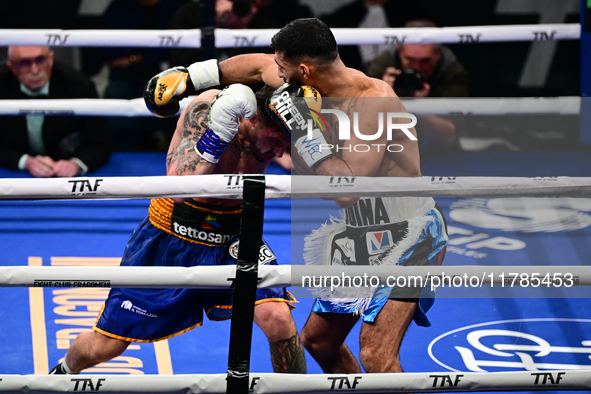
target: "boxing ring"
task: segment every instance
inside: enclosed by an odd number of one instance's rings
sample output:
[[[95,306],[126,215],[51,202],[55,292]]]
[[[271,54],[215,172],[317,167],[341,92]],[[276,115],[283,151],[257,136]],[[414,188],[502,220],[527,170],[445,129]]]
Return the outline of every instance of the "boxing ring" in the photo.
[[[316,201],[318,197],[377,195],[423,195],[436,197],[451,225],[447,266],[432,268],[430,274],[459,274],[472,268],[479,273],[496,268],[509,272],[564,274],[567,270],[577,275],[579,293],[572,295],[565,289],[558,289],[547,298],[508,288],[503,298],[478,298],[465,294],[441,296],[429,317],[440,325],[427,330],[410,327],[400,353],[406,374],[323,375],[311,358],[307,358],[310,376],[265,374],[269,367],[266,340],[254,331],[251,371],[247,388],[254,393],[275,393],[353,391],[359,392],[532,391],[590,390],[591,384],[591,338],[585,335],[589,327],[587,294],[591,273],[587,271],[591,230],[586,226],[591,184],[591,159],[583,153],[547,155],[525,154],[523,158],[495,153],[488,155],[467,154],[442,158],[447,164],[433,163],[422,171],[429,176],[409,180],[356,178],[355,189],[327,188],[330,177],[290,177],[279,169],[266,177],[265,236],[282,263],[293,257],[282,249],[301,250],[302,245],[293,239],[318,225],[317,218],[336,211],[329,202]],[[0,321],[7,343],[23,335],[17,321],[30,320],[32,347],[18,351],[17,360],[0,366],[14,375],[0,374],[0,392],[157,392],[226,393],[226,374],[218,366],[227,361],[228,328],[207,322],[216,336],[202,340],[204,326],[149,349],[135,344],[118,360],[77,376],[42,376],[64,353],[74,336],[89,324],[109,286],[228,287],[228,278],[235,278],[234,266],[210,272],[156,273],[146,270],[131,276],[118,267],[117,250],[121,251],[129,234],[146,213],[147,197],[213,196],[234,197],[242,196],[241,178],[235,175],[199,177],[199,185],[193,177],[164,177],[164,154],[130,156],[126,159],[149,163],[148,170],[125,171],[125,165],[105,168],[98,176],[67,179],[0,179],[0,213],[6,223],[0,233],[6,260],[0,270],[0,286],[13,288],[2,289],[6,305],[25,306]],[[478,42],[534,40],[542,31],[556,39],[579,39],[580,25],[500,26],[425,29],[334,29],[339,44],[455,42],[469,42],[478,36]],[[75,46],[199,46],[199,31],[46,31],[0,30],[0,41],[9,44],[25,44]],[[577,114],[581,98],[562,98],[419,100],[404,102],[409,112],[431,114],[470,113],[475,114],[544,113]],[[151,116],[140,100],[46,100],[42,103],[1,102],[1,115],[40,113],[51,115]],[[477,212],[499,212],[490,204],[500,201],[505,209],[513,197],[529,198],[520,209],[536,204],[540,196],[552,196],[552,204],[533,208],[571,214],[563,222],[543,223],[546,229],[483,228],[465,218]],[[221,47],[247,43],[251,46],[267,46],[274,31],[220,31],[216,31],[216,45]],[[275,268],[260,267],[260,287],[301,284],[289,265]],[[300,330],[312,299],[302,299],[293,315]],[[40,233],[51,239],[41,244],[49,250],[33,257],[25,250],[41,251],[36,242]],[[189,355],[203,356],[203,348],[218,352],[204,361],[193,361]],[[355,354],[358,327],[351,332],[349,345]],[[21,375],[33,352],[35,364],[26,369],[36,375]],[[414,344],[419,342],[423,358],[414,356]],[[520,161],[535,161],[537,174]],[[469,169],[459,163],[463,161],[478,165]],[[59,226],[46,223],[66,218]],[[211,357],[223,360],[211,367]],[[45,347],[45,360],[36,353]],[[224,344],[208,348],[207,341]],[[184,363],[174,358],[184,352]],[[80,210],[83,224],[76,222]],[[9,249],[20,250],[11,255]]]

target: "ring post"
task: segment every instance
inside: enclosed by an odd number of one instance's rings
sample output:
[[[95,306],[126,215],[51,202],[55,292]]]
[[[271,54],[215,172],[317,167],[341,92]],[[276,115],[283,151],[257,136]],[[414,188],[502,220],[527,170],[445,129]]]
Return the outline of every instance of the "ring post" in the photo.
[[[580,119],[580,142],[584,144],[591,144],[591,130],[589,127],[589,122],[591,119],[591,95],[591,72],[589,69],[591,66],[591,0],[581,0],[581,33],[580,42],[581,64],[581,90]]]
[[[201,0],[200,5],[200,19],[201,33],[200,56],[201,60],[207,60],[216,58],[215,57],[215,0]]]
[[[240,240],[233,296],[226,392],[228,394],[247,394],[249,389],[249,369],[253,324],[253,319],[258,277],[258,261],[259,251],[262,244],[262,238],[265,192],[265,176],[245,176],[243,183],[243,205],[241,223]]]

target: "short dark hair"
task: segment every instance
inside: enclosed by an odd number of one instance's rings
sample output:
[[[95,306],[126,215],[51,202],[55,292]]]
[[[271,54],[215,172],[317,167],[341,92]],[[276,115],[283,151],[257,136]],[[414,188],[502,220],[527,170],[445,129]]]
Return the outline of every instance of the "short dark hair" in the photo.
[[[404,24],[404,27],[409,28],[420,28],[424,27],[433,28],[437,27],[436,24],[431,21],[424,19],[416,19],[408,21]]]
[[[265,126],[269,128],[277,128],[279,131],[279,126],[270,116],[268,112],[266,102],[269,97],[274,93],[275,89],[267,85],[265,85],[255,94],[257,102],[257,113],[260,121],[262,121]]]
[[[335,37],[329,27],[323,22],[315,18],[300,18],[289,23],[273,36],[271,42],[271,46],[275,51],[279,51],[283,53],[283,57],[288,61],[300,61],[305,58],[309,58],[326,62],[332,62],[338,57],[338,48]]]
[[[405,29],[406,28],[433,28],[437,27],[437,25],[431,21],[426,19],[417,19],[408,21],[404,24]],[[435,49],[439,51],[441,49],[441,45],[440,43],[436,43],[432,45],[434,45]]]

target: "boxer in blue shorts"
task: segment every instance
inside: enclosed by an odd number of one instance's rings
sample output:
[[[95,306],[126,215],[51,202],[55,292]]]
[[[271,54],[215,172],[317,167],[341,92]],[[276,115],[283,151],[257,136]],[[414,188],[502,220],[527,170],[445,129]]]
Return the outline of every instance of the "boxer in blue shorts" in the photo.
[[[176,205],[171,199],[155,199],[150,204],[149,215],[133,233],[124,253],[121,266],[180,266],[184,267],[222,265],[236,264],[238,240],[236,235],[239,231],[241,207],[222,207],[187,201]],[[185,332],[202,324],[204,310],[209,320],[223,320],[231,318],[232,290],[172,289],[159,289],[156,294],[154,289],[113,288],[93,330],[106,336],[126,341],[151,342],[165,339]],[[284,288],[257,289],[256,305],[271,301],[277,301],[292,304],[294,300]],[[277,264],[275,256],[265,242],[260,249],[259,264]]]
[[[289,138],[269,116],[266,109],[266,99],[274,92],[272,88],[264,87],[255,95],[246,85],[234,84],[221,91],[208,90],[196,97],[181,115],[167,155],[167,175],[187,175],[247,173],[264,173],[273,157],[281,157],[290,143]],[[112,289],[92,331],[81,333],[72,343],[63,362],[54,368],[49,374],[78,373],[82,370],[118,356],[133,342],[153,342],[175,336],[201,325],[204,311],[211,321],[231,318],[232,290],[166,289]],[[242,201],[210,198],[196,198],[187,200],[155,199],[151,201],[148,218],[143,221],[133,233],[124,251],[121,266],[198,266],[229,265],[236,264]],[[274,372],[306,373],[306,364],[302,344],[290,311],[295,301],[285,288],[257,289],[254,319],[269,340]],[[273,252],[264,241],[260,251],[259,264],[277,264]],[[176,84],[182,89],[186,87],[186,81],[181,81],[172,74],[165,72],[161,75],[161,85]]]

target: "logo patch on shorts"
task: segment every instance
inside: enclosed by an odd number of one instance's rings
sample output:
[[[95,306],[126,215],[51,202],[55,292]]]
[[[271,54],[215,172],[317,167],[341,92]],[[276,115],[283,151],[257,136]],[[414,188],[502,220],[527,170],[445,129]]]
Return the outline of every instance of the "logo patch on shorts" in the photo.
[[[121,307],[123,309],[128,310],[134,313],[148,317],[155,318],[159,315],[157,315],[149,312],[134,305],[133,304],[130,300],[126,300],[122,302]]]
[[[221,234],[214,232],[201,230],[203,229],[214,230],[215,226],[220,227],[214,218],[212,222],[205,219],[202,223],[203,228],[196,228],[183,225],[175,221],[172,222],[171,229],[172,233],[201,243],[220,245],[228,244],[234,236],[226,234]]]
[[[346,236],[345,238],[336,239],[335,244],[340,247],[340,248],[343,252],[347,258],[351,258],[354,253],[354,240],[349,240]],[[354,257],[352,260],[355,261]]]
[[[203,230],[204,229],[211,230],[217,230],[221,227],[220,226],[217,222],[217,220],[209,215],[203,220],[202,225]]]
[[[337,248],[334,252],[331,263],[333,265],[344,265],[342,257],[342,254]]]
[[[370,255],[374,254],[378,254],[383,252],[387,250],[393,246],[392,239],[392,235],[390,230],[384,230],[386,231],[370,232],[366,233],[367,248]]]
[[[263,265],[268,263],[276,259],[276,257],[269,247],[264,243],[259,250],[259,256],[258,261],[259,265]],[[235,259],[238,259],[239,241],[235,241],[234,243],[230,245],[229,250],[230,255]]]
[[[237,259],[238,255],[238,251],[239,241],[235,241],[229,248],[229,252],[232,257],[236,259]]]

